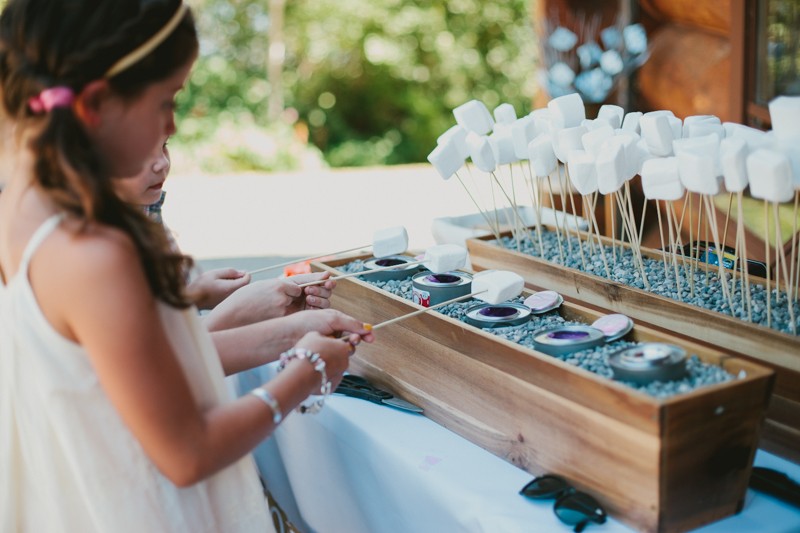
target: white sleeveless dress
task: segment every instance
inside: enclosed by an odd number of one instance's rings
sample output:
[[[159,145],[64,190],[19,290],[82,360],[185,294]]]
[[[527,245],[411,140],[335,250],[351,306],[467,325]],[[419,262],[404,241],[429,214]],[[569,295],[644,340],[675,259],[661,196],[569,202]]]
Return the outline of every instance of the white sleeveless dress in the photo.
[[[45,221],[28,243],[17,274],[0,287],[0,532],[69,533],[111,532],[152,533],[191,532],[274,532],[253,460],[250,455],[204,481],[187,488],[178,488],[156,469],[108,399],[83,348],[63,337],[49,324],[38,305],[27,276],[30,259],[43,240],[60,224],[60,215]],[[211,406],[231,401],[216,350],[194,309],[179,310],[160,303],[160,314],[166,331],[200,406]]]

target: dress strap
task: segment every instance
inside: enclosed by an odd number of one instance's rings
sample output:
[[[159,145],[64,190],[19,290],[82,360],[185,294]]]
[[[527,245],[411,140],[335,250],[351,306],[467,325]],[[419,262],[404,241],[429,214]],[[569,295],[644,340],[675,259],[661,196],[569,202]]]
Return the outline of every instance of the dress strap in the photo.
[[[18,270],[18,272],[27,272],[30,259],[46,237],[56,229],[64,217],[63,212],[52,216],[45,220],[33,234],[30,239],[24,251]]]

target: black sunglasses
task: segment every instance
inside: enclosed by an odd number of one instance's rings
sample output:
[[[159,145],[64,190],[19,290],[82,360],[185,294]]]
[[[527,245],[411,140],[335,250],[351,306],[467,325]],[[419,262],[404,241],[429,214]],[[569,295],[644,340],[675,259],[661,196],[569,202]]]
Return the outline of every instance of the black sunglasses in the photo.
[[[581,533],[590,522],[601,524],[605,523],[607,516],[605,511],[599,503],[591,496],[575,489],[564,479],[555,475],[543,475],[535,478],[523,487],[519,493],[527,498],[543,500],[555,499],[554,512],[563,523],[574,526],[574,533]]]

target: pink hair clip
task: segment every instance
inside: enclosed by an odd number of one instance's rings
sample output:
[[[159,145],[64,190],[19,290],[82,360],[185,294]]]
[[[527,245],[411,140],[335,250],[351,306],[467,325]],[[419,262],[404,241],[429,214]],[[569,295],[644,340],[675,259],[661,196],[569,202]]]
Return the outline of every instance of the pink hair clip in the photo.
[[[59,86],[45,89],[37,96],[29,98],[28,105],[31,110],[34,114],[40,114],[48,112],[55,108],[70,106],[74,100],[74,93],[71,88],[64,86]]]

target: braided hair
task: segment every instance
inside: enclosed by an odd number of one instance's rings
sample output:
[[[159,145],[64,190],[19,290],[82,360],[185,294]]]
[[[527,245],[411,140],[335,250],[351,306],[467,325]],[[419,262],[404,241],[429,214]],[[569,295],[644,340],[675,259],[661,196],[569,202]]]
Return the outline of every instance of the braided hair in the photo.
[[[186,276],[193,262],[173,248],[163,226],[148,219],[138,207],[126,205],[114,192],[108,162],[91,141],[71,107],[58,107],[45,114],[34,114],[28,106],[29,99],[48,88],[62,86],[79,93],[85,85],[102,77],[114,63],[154,35],[176,12],[181,0],[119,0],[100,2],[85,0],[10,0],[0,16],[0,88],[3,112],[7,118],[23,126],[19,129],[32,131],[28,145],[34,156],[34,183],[59,207],[82,221],[79,231],[96,222],[120,229],[130,237],[137,248],[148,283],[156,297],[177,308],[191,305],[185,293]],[[111,89],[124,99],[135,99],[151,84],[167,79],[197,54],[198,44],[193,18],[188,10],[179,24],[161,44],[139,61],[108,79]]]

